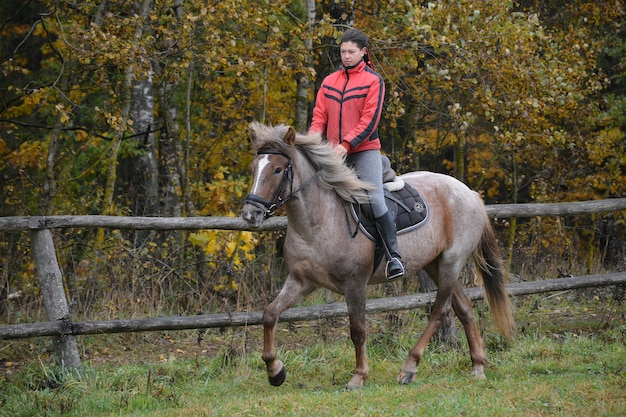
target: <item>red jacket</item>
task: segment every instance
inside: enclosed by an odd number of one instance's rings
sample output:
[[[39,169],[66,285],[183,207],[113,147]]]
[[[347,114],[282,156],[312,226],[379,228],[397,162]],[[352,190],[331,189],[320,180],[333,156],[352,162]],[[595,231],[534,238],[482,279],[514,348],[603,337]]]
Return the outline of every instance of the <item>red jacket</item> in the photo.
[[[328,141],[337,144],[342,144],[350,153],[381,148],[378,132],[378,125],[382,112],[385,90],[384,82],[381,76],[362,61],[351,69],[343,68],[331,74],[324,79],[321,87],[318,92],[309,133],[319,132],[325,135]]]

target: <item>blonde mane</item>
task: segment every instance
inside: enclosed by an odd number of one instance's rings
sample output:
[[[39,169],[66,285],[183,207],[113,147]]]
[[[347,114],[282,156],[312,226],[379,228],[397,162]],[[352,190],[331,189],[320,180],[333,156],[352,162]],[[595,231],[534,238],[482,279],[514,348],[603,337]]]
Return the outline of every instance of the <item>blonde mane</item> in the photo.
[[[295,146],[310,163],[318,174],[318,182],[322,188],[334,190],[340,198],[349,202],[365,203],[369,201],[368,191],[375,189],[373,184],[359,179],[354,170],[346,165],[344,159],[340,157],[332,145],[322,139],[319,134],[295,134]],[[294,147],[289,145],[283,140],[289,131],[290,127],[284,125],[268,126],[257,123],[251,123],[250,128],[253,137],[252,144],[254,150],[267,149],[275,149],[292,156]]]

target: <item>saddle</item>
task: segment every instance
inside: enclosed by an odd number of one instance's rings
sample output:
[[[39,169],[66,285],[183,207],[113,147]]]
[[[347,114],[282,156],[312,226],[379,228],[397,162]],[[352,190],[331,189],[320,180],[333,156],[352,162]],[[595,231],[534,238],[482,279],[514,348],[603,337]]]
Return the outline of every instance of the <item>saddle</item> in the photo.
[[[418,190],[403,181],[395,172],[391,167],[389,159],[384,155],[382,156],[383,168],[383,183],[385,199],[388,208],[395,219],[397,234],[404,234],[421,226],[428,220],[429,214],[429,210],[428,206]],[[353,218],[358,225],[360,231],[366,235],[371,241],[377,241],[378,235],[371,210],[368,204],[361,205],[354,203],[350,206]]]
[[[427,203],[416,189],[402,180],[391,167],[389,159],[383,154],[382,158],[383,166],[383,182],[385,201],[394,218],[398,235],[406,233],[419,227],[426,223],[429,217],[429,209]],[[376,243],[374,262],[374,272],[386,254],[382,244],[378,238],[378,233],[369,204],[360,205],[354,202],[351,206],[352,216],[358,227],[353,236],[359,231]]]

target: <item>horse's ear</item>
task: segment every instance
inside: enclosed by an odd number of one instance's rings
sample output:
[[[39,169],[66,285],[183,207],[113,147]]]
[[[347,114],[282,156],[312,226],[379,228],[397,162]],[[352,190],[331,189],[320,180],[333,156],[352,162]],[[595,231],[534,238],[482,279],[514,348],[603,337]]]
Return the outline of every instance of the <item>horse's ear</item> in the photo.
[[[248,128],[248,133],[250,141],[250,142],[254,143],[257,139],[257,134],[256,130],[257,124],[255,123],[251,123]]]
[[[289,127],[283,139],[283,140],[287,145],[292,146],[295,144],[296,134],[295,130],[291,127]]]

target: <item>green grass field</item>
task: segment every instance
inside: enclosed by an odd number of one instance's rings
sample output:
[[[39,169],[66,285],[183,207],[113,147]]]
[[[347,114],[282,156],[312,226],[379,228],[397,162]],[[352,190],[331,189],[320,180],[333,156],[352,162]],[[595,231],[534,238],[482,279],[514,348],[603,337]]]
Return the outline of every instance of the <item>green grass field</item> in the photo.
[[[397,316],[402,323],[391,325],[386,315],[369,316],[370,336],[368,346],[371,374],[366,386],[359,391],[344,391],[344,385],[349,380],[354,362],[354,354],[345,320],[279,325],[277,340],[280,346],[279,355],[288,368],[287,382],[279,388],[268,385],[260,354],[261,332],[259,327],[208,331],[199,344],[197,331],[93,336],[80,338],[84,367],[82,374],[52,367],[47,339],[6,342],[1,344],[0,415],[7,416],[345,416],[626,416],[626,309],[623,302],[612,301],[609,294],[594,297],[571,292],[561,297],[536,296],[517,303],[518,336],[507,345],[492,331],[488,314],[480,302],[476,307],[490,361],[486,369],[487,381],[474,380],[470,374],[471,365],[465,340],[457,347],[435,343],[429,345],[415,383],[402,387],[395,382],[396,374],[425,322],[424,311],[403,312]]]

